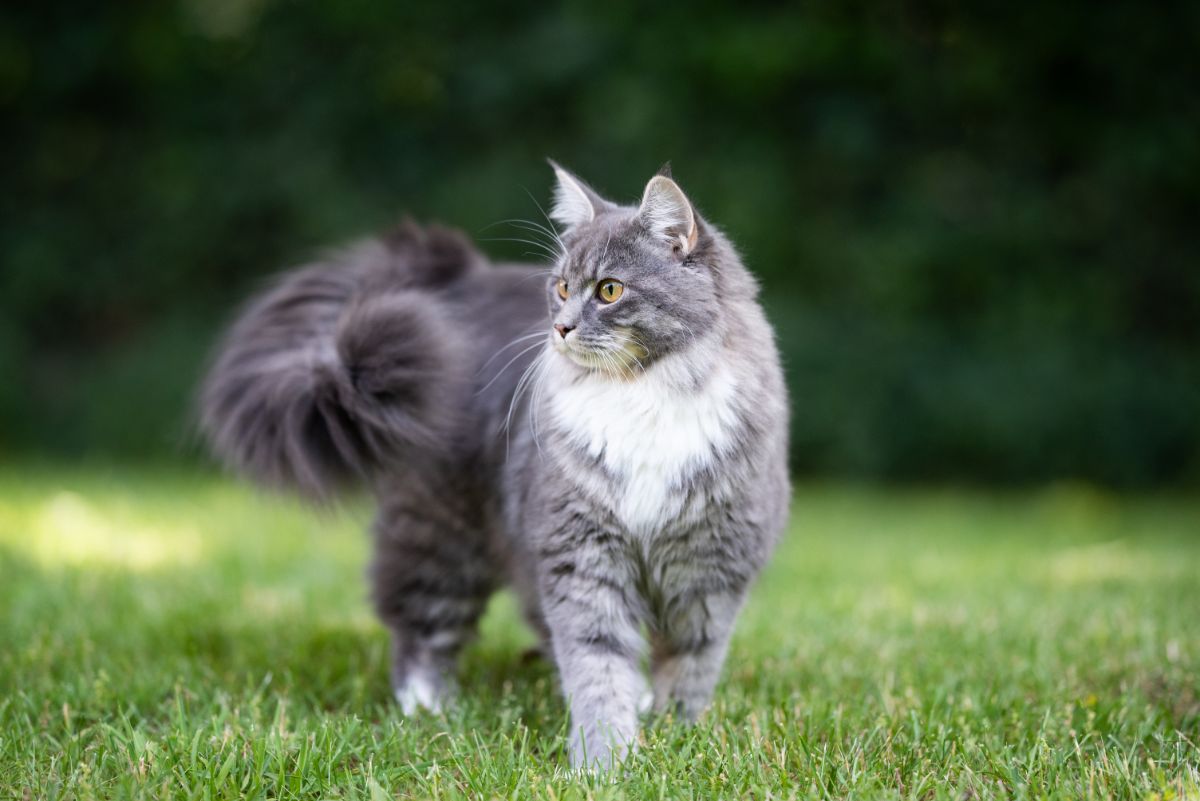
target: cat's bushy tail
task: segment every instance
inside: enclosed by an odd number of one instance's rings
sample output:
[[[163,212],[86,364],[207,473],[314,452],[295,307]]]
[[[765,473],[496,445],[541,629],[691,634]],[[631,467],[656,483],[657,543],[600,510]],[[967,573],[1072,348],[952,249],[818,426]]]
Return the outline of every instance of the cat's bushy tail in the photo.
[[[291,271],[247,305],[219,345],[200,394],[200,426],[213,451],[232,468],[266,485],[297,490],[321,500],[353,480],[365,478],[388,463],[449,448],[467,382],[466,345],[439,292],[482,264],[479,256],[458,232],[404,222],[386,237],[363,244],[318,264]]]

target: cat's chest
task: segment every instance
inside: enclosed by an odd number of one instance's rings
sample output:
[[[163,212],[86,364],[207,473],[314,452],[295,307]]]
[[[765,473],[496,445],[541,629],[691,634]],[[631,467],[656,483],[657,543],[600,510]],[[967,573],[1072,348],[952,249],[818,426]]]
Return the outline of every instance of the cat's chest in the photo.
[[[735,402],[736,383],[730,369],[718,368],[698,389],[686,392],[651,374],[626,382],[600,378],[576,383],[554,394],[551,407],[558,429],[566,434],[570,442],[602,466],[608,486],[595,489],[625,526],[638,535],[650,534],[697,510],[688,507],[689,486],[695,477],[709,470],[733,443],[738,419]]]

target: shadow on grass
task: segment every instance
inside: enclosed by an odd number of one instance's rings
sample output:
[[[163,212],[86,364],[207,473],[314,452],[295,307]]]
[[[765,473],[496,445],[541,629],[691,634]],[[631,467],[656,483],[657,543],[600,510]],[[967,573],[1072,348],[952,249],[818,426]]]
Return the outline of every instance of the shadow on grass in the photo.
[[[0,545],[0,574],[12,577],[0,590],[7,613],[2,634],[10,649],[0,662],[5,685],[55,699],[101,717],[116,708],[135,709],[146,718],[171,714],[173,700],[182,695],[194,712],[207,705],[214,711],[245,705],[287,704],[316,715],[353,715],[375,724],[401,718],[388,686],[388,633],[372,619],[364,601],[359,609],[323,608],[320,598],[305,598],[304,589],[225,580],[213,564],[133,570],[111,565],[44,565],[9,546]],[[550,665],[530,654],[531,635],[523,635],[511,600],[499,597],[484,620],[485,634],[467,647],[460,662],[461,706],[468,710],[495,710],[524,721],[535,730],[558,730],[562,714]],[[282,596],[274,605],[262,601],[273,592]]]

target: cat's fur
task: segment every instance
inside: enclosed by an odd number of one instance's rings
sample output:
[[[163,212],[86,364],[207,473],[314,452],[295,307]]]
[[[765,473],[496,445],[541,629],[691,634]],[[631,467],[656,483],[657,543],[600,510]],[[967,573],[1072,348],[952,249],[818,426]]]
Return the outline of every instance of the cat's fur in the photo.
[[[242,313],[219,350],[203,389],[202,424],[215,450],[232,466],[258,480],[325,498],[347,480],[367,481],[379,501],[372,579],[375,608],[393,633],[393,685],[404,711],[440,706],[450,693],[456,654],[473,630],[489,595],[501,585],[512,585],[558,666],[571,717],[573,766],[609,765],[623,756],[636,735],[640,699],[652,689],[654,707],[694,719],[710,700],[738,610],[783,527],[788,499],[786,394],[772,332],[757,301],[757,285],[723,235],[702,219],[670,176],[653,177],[638,208],[613,205],[555,165],[558,183],[552,216],[563,227],[549,271],[521,265],[489,265],[459,233],[409,224],[321,263],[288,274]],[[597,298],[598,279],[623,281],[624,295],[609,305]],[[648,645],[651,686],[639,667]],[[560,278],[568,284],[566,301],[556,292]]]

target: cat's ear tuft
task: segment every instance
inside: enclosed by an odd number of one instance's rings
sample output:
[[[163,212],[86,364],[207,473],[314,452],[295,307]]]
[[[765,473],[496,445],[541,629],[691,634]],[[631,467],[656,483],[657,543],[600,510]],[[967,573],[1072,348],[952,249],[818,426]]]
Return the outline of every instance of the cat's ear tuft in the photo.
[[[662,175],[656,175],[647,183],[639,211],[644,224],[653,234],[670,243],[680,255],[687,255],[694,247],[699,233],[695,213],[689,200],[672,178]]]
[[[595,218],[599,204],[603,202],[583,183],[553,161],[549,160],[550,166],[555,170],[556,182],[553,203],[549,214],[550,218],[568,230],[582,224],[589,222]]]

